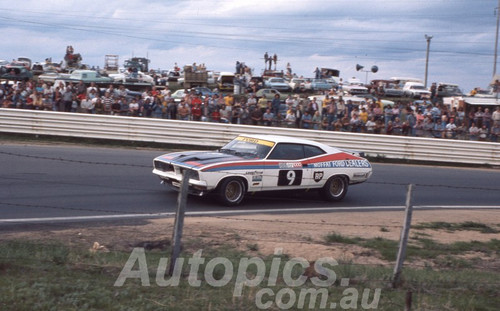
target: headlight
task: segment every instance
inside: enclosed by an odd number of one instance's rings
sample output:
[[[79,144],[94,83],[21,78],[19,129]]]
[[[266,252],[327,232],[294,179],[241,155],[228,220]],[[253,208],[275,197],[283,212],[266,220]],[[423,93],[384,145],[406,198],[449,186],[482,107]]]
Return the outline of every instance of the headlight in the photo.
[[[190,179],[197,180],[199,180],[199,172],[195,170],[185,169],[187,168],[181,168],[180,171],[183,176],[184,176],[185,172],[189,170],[190,172]]]
[[[154,162],[154,168],[161,171],[165,172],[174,171],[174,167],[170,164],[162,161],[156,160]]]

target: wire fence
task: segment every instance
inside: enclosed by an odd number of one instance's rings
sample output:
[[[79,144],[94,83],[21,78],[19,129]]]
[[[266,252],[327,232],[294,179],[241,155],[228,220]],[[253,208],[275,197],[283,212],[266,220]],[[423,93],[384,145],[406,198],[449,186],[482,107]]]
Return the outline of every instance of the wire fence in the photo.
[[[330,228],[334,232],[343,227],[362,227],[397,230],[403,229],[403,225],[385,222],[377,223],[356,223],[313,221],[302,221],[283,219],[264,219],[238,215],[238,216],[204,215],[202,216],[222,221],[222,228],[224,228],[224,222],[259,223],[270,227],[274,224],[289,225],[290,229],[295,229],[299,226],[306,226],[313,230],[317,227]],[[284,233],[280,231],[265,231],[266,237],[255,236],[252,230],[247,230],[250,234],[246,237],[239,237],[237,242],[257,244],[262,243],[272,243],[276,245],[297,244],[312,244],[334,246],[339,244],[330,243],[325,240],[313,240],[301,237],[299,232],[296,240],[285,240],[272,236]],[[15,153],[15,152],[0,151],[1,155],[13,157],[22,157],[48,161],[56,161],[89,165],[100,165],[145,168],[151,168],[151,165],[146,165],[130,163],[117,163],[72,159]],[[36,203],[31,204],[21,203],[15,203],[3,200],[0,205],[19,209],[26,208],[38,208],[85,212],[102,213],[116,215],[124,214],[124,211],[116,210],[47,205]],[[445,265],[437,263],[432,259],[427,259],[404,263],[406,268],[419,269],[448,269]],[[459,186],[440,184],[416,184],[417,187],[446,188],[460,190],[499,191],[500,188],[490,187]],[[377,267],[390,269],[394,266],[394,262],[390,261],[379,263],[363,263],[350,260],[345,260],[338,263],[342,266],[363,267]],[[140,226],[132,225],[116,226],[112,229],[114,235],[140,234]],[[183,240],[204,240],[208,236],[203,232],[196,232],[191,228],[184,235]],[[387,284],[391,281],[391,276],[387,274],[381,278],[368,277],[362,273],[356,276],[366,282],[379,282]],[[175,229],[173,224],[163,223],[166,234],[148,233],[141,239],[145,239],[149,235],[152,241],[162,237],[166,239],[165,235]],[[432,282],[445,286],[456,286],[452,288],[462,288],[464,284],[456,284],[458,280],[448,279],[438,279]],[[422,284],[426,282],[415,279],[406,279],[405,287],[423,289]],[[390,182],[368,181],[367,183],[388,186],[408,186],[404,183]],[[430,246],[421,245],[420,248],[429,251],[443,251],[443,245],[435,244]],[[468,286],[479,284],[490,286],[498,286],[500,282],[482,281],[469,281]],[[56,222],[44,225],[52,229],[57,228],[66,229],[68,225]],[[126,214],[147,215],[155,216],[160,214],[135,211],[131,211]],[[450,269],[459,270],[469,270],[474,268],[465,264],[465,266],[454,266]],[[0,260],[15,261],[20,258],[9,256],[0,256]],[[360,238],[359,235],[347,233],[341,236],[353,239]],[[155,191],[150,189],[129,189],[133,191]],[[37,262],[38,258],[23,258],[27,260]],[[169,218],[175,215],[162,214],[162,217]],[[271,257],[264,257],[264,261],[271,261]],[[67,183],[64,181],[50,181],[54,183]],[[239,256],[234,256],[233,260],[238,260]],[[418,239],[412,242],[418,243]],[[10,178],[0,177],[7,180]],[[491,256],[496,257],[494,252]]]

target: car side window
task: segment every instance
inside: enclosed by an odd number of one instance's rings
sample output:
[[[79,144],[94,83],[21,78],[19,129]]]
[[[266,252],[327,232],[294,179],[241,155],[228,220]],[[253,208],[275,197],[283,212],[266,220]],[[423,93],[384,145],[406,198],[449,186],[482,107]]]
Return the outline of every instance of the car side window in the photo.
[[[276,146],[269,156],[268,159],[284,160],[294,160],[303,159],[304,157],[304,150],[303,145],[298,144],[280,143],[276,145]]]
[[[309,145],[304,145],[304,149],[305,157],[306,158],[314,157],[320,155],[327,153],[325,151],[318,147]]]

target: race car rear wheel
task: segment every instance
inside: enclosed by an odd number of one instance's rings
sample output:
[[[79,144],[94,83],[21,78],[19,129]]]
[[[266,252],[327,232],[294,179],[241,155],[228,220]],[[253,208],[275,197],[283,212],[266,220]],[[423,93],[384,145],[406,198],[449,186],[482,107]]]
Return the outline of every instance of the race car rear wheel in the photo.
[[[242,179],[238,178],[228,178],[223,180],[219,186],[218,195],[219,193],[219,199],[221,203],[227,206],[234,206],[239,205],[242,201],[246,192],[246,188],[245,184]]]
[[[338,176],[333,176],[326,182],[324,186],[321,190],[321,194],[325,200],[332,201],[338,201],[342,200],[345,196],[347,192],[348,188],[348,182],[346,177]]]

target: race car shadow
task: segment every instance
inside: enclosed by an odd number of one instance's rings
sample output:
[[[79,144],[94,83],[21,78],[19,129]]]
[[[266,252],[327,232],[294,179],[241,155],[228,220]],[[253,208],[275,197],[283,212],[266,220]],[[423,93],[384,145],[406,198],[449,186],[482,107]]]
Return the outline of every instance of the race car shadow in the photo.
[[[219,202],[215,194],[210,194],[203,197],[190,196],[188,199],[191,208],[199,209],[205,207],[213,208],[216,206],[222,209],[266,209],[289,208],[320,207],[336,205],[340,205],[341,202],[330,202],[323,200],[317,190],[292,190],[288,191],[271,191],[251,193],[247,193],[242,203],[235,207],[225,207]],[[347,197],[341,203],[349,203],[349,199]]]

